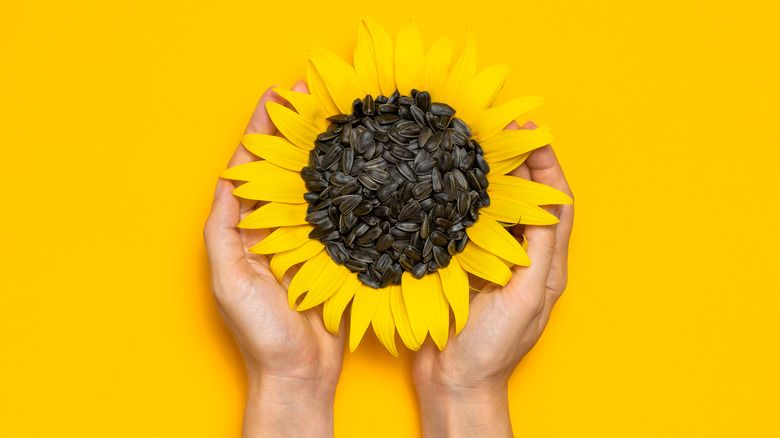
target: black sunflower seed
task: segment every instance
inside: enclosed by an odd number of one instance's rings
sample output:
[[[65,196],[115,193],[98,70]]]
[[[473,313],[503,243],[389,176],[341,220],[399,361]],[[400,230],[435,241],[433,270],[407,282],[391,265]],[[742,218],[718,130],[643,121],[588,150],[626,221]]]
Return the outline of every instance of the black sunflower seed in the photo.
[[[439,268],[447,267],[450,263],[451,256],[448,251],[440,246],[433,246],[433,252],[434,258]]]
[[[453,108],[448,105],[444,103],[435,102],[430,104],[430,112],[435,115],[440,116],[452,116],[457,112]]]
[[[368,270],[368,264],[360,261],[349,259],[344,262],[344,266],[348,268],[353,272],[364,272]]]
[[[429,111],[431,108],[431,94],[427,91],[423,91],[416,94],[415,98],[415,102],[418,107],[423,111]]]

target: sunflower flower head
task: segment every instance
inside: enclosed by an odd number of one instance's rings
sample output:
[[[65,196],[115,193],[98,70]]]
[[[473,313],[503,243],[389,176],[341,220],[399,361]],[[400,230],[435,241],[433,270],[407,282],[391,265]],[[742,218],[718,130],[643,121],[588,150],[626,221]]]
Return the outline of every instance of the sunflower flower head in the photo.
[[[532,150],[552,142],[548,130],[503,130],[511,122],[543,101],[536,97],[519,97],[499,106],[492,107],[510,69],[496,64],[476,73],[476,44],[469,33],[462,53],[453,60],[454,42],[441,37],[426,54],[416,25],[412,21],[400,30],[395,43],[381,26],[366,17],[360,24],[353,65],[322,48],[312,52],[306,76],[311,95],[276,89],[295,109],[269,102],[266,110],[283,137],[257,134],[244,135],[243,146],[263,160],[240,165],[223,172],[223,177],[247,182],[234,190],[237,197],[267,202],[238,224],[244,228],[277,228],[250,251],[271,256],[270,269],[279,282],[292,266],[303,263],[289,285],[288,297],[291,308],[302,311],[322,304],[325,327],[336,334],[344,311],[351,302],[350,349],[354,351],[369,325],[392,355],[396,355],[395,330],[408,348],[417,351],[429,334],[439,349],[444,349],[449,335],[451,307],[457,335],[467,323],[469,302],[469,273],[502,286],[511,279],[510,265],[531,265],[523,245],[504,228],[508,224],[548,225],[559,220],[538,205],[571,203],[571,199],[561,191],[506,174],[524,162]]]

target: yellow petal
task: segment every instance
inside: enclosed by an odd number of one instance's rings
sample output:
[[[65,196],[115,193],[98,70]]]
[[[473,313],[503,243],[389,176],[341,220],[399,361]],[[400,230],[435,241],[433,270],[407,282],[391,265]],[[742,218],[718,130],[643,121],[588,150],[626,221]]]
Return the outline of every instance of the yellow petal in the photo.
[[[361,21],[358,32],[358,41],[353,53],[353,60],[357,76],[365,94],[369,94],[375,97],[381,94],[381,90],[379,84],[376,61],[373,44],[369,31],[365,23]]]
[[[335,115],[340,113],[331,96],[330,95],[324,82],[311,61],[310,59],[307,63],[307,85],[311,94],[318,100],[325,110],[326,115]]]
[[[504,160],[498,161],[488,162],[490,167],[489,175],[503,175],[508,173],[512,171],[518,167],[527,159],[531,152],[527,152],[527,153]]]
[[[483,248],[488,248],[491,253],[508,261],[517,265],[530,266],[530,259],[523,249],[521,245],[507,230],[496,221],[488,217],[482,217],[472,226],[467,229],[468,239]]]
[[[266,108],[270,117],[276,127],[288,140],[306,151],[311,150],[318,134],[318,129],[305,118],[292,110],[278,103],[271,101],[267,101]]]
[[[274,91],[291,104],[295,108],[296,112],[318,128],[319,131],[325,131],[328,126],[325,118],[331,115],[326,113],[325,109],[320,100],[310,94],[297,92],[280,88],[275,88]]]
[[[469,308],[469,282],[467,274],[461,267],[457,257],[453,257],[448,267],[438,270],[444,293],[453,311],[455,318],[456,330],[456,334],[462,330],[468,320]]]
[[[273,256],[270,262],[270,269],[275,278],[281,283],[284,275],[293,265],[304,262],[320,253],[325,248],[320,242],[310,239],[300,247],[278,253]]]
[[[559,219],[552,214],[532,203],[519,198],[519,196],[511,192],[500,190],[490,192],[490,205],[479,210],[479,213],[495,220],[511,224],[542,225],[548,225],[558,223]]]
[[[402,278],[402,285],[403,297],[413,334],[416,340],[420,344],[424,343],[429,327],[431,316],[431,310],[433,303],[433,296],[428,292],[438,286],[440,289],[440,282],[438,278],[432,275],[426,275],[420,279],[414,278],[409,271],[404,271]]]
[[[422,86],[422,90],[426,90],[430,92],[432,101],[441,101],[440,96],[440,91],[443,87],[449,71],[453,52],[456,43],[450,39],[442,37],[435,41],[431,47],[426,57],[423,71]]]
[[[307,223],[305,219],[309,205],[305,203],[299,204],[292,204],[272,202],[262,206],[243,219],[238,226],[247,229],[270,228],[283,226],[300,225]]]
[[[304,202],[303,195],[306,191],[305,185],[299,174],[291,171],[284,170],[283,172],[271,172],[254,175],[250,181],[236,188],[233,192],[234,195],[246,199],[266,201],[271,201],[294,204]]]
[[[373,317],[380,302],[381,295],[379,291],[363,284],[357,289],[352,306],[349,340],[350,351],[353,352],[359,344]]]
[[[502,286],[506,285],[511,277],[511,271],[498,257],[480,247],[470,240],[463,252],[455,255],[463,269],[475,275]]]
[[[413,88],[420,88],[422,72],[425,56],[422,41],[416,25],[412,20],[399,30],[395,53],[395,73],[397,89],[403,95],[410,95]]]
[[[473,123],[481,113],[484,110],[493,102],[504,85],[505,81],[510,69],[508,65],[499,64],[490,66],[484,69],[471,79],[468,84],[461,92],[462,97],[457,104],[457,116],[469,124]]]
[[[573,200],[568,195],[561,191],[543,184],[538,183],[521,178],[509,175],[500,175],[491,173],[488,177],[489,185],[487,190],[489,194],[493,192],[503,192],[537,205],[566,204],[572,204]]]
[[[308,236],[314,226],[308,224],[296,226],[282,227],[274,231],[250,249],[250,252],[258,254],[272,254],[290,250],[301,246],[310,240]]]
[[[483,111],[474,123],[470,125],[473,136],[480,143],[485,142],[493,137],[506,127],[510,123],[524,113],[535,108],[543,103],[544,99],[540,97],[530,96],[526,96],[513,99],[506,103]]]
[[[367,28],[371,37],[373,45],[379,83],[382,94],[389,97],[396,89],[393,54],[393,43],[387,31],[371,18],[365,17],[363,21]]]
[[[373,329],[377,337],[393,356],[398,356],[397,349],[395,343],[395,325],[390,305],[390,288],[386,287],[376,291],[380,296],[377,308],[371,321]]]
[[[222,172],[220,176],[226,179],[244,181],[249,181],[260,178],[264,175],[271,174],[275,177],[285,178],[289,176],[290,171],[282,168],[267,161],[253,161],[229,168]]]
[[[548,144],[552,142],[555,138],[549,131],[548,127],[541,127],[534,130],[518,130],[510,129],[502,130],[490,139],[480,143],[484,152],[484,157],[489,163],[509,159],[521,155]]]
[[[277,136],[261,134],[247,134],[242,137],[242,144],[252,153],[278,166],[298,173],[304,167],[308,165],[308,150],[304,150],[291,143],[286,139]]]
[[[346,267],[338,265],[329,258],[329,262],[327,262],[318,280],[312,286],[306,296],[297,308],[298,311],[303,311],[314,307],[322,303],[333,295],[344,283],[350,272]]]
[[[324,49],[320,49],[311,55],[311,60],[324,82],[328,90],[331,97],[341,113],[348,114],[352,113],[352,103],[356,98],[363,97],[363,91],[353,67],[333,53]]]
[[[443,290],[439,275],[426,275],[426,277],[431,277],[433,287],[426,291],[428,295],[431,304],[429,329],[432,338],[440,351],[444,349],[448,340],[449,330],[449,306]]]
[[[523,239],[522,244],[523,248],[527,253],[528,249],[528,242],[524,234],[522,235]]]
[[[325,250],[318,254],[303,264],[292,280],[288,289],[288,302],[291,309],[294,309],[295,303],[302,294],[310,289],[317,282],[322,280],[320,275],[323,271],[328,263],[332,263],[332,260]]]
[[[462,92],[476,72],[476,46],[473,34],[469,31],[466,36],[465,46],[460,57],[446,77],[445,84],[440,93],[439,100],[447,103],[457,110],[460,107],[459,102]]]
[[[354,296],[356,291],[363,283],[357,278],[357,274],[349,274],[343,285],[336,293],[326,300],[323,309],[323,319],[327,330],[332,333],[338,335],[340,323],[343,313],[347,306]]]
[[[419,350],[421,345],[415,338],[411,327],[403,298],[402,289],[400,285],[389,285],[390,293],[390,304],[394,322],[401,338],[405,345],[411,350],[415,351]]]

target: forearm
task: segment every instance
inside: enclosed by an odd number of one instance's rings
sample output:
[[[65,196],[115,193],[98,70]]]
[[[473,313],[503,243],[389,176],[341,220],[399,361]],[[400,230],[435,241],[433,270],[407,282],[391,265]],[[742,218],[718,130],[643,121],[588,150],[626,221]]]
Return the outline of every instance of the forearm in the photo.
[[[266,437],[333,437],[333,406],[336,386],[313,381],[303,381],[294,379],[254,378],[250,377],[250,383],[243,423],[243,438]]]
[[[491,388],[469,388],[445,389],[428,382],[416,385],[420,404],[423,430],[425,438],[452,437],[486,437],[497,438],[513,436],[508,405],[507,385],[497,385]]]

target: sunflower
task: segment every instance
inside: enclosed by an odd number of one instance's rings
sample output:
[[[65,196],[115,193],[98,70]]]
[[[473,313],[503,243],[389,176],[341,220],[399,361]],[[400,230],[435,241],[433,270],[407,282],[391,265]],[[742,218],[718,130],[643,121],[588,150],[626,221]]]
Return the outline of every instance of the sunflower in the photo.
[[[237,197],[266,202],[238,224],[244,228],[276,228],[249,251],[272,256],[269,267],[279,282],[291,267],[303,263],[289,284],[288,297],[291,308],[301,311],[323,304],[323,321],[329,332],[338,333],[341,317],[351,301],[350,350],[354,351],[370,324],[383,345],[396,357],[395,330],[408,348],[417,351],[429,334],[440,350],[444,349],[450,332],[450,307],[454,315],[455,333],[461,332],[469,316],[469,273],[502,286],[510,280],[512,265],[531,265],[523,245],[505,229],[514,224],[549,225],[559,220],[538,205],[572,203],[571,199],[561,191],[507,174],[525,161],[531,151],[553,141],[549,130],[504,130],[508,124],[543,101],[536,97],[520,97],[493,107],[510,69],[504,65],[492,65],[477,73],[475,41],[468,33],[462,53],[454,60],[454,41],[442,37],[425,53],[419,32],[413,21],[402,27],[394,44],[387,32],[371,18],[361,20],[353,66],[325,49],[312,51],[306,72],[310,94],[275,89],[295,110],[273,102],[267,104],[267,112],[282,136],[251,134],[243,136],[242,145],[262,159],[225,170],[222,177],[247,182],[234,190]]]

